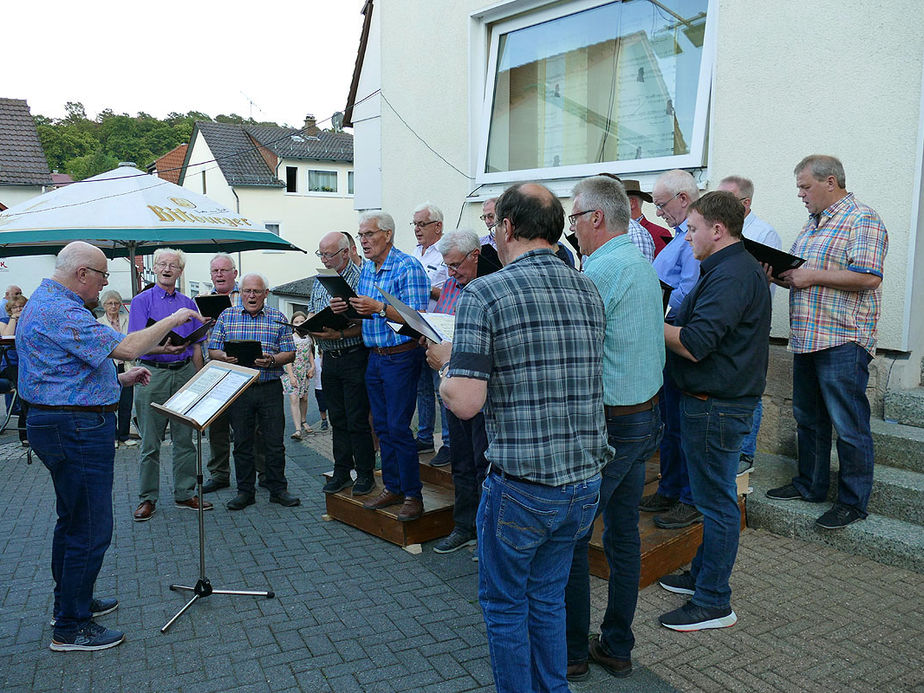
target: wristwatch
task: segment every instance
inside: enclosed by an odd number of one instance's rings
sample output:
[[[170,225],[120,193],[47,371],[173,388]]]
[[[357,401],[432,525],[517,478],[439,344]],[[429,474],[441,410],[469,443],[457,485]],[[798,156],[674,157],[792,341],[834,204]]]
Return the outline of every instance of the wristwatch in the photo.
[[[386,318],[386,313],[387,305],[384,301],[383,304],[383,308],[379,311],[377,313],[380,317],[385,318]]]
[[[439,368],[438,373],[441,378],[446,377],[450,365],[450,361],[448,361]]]

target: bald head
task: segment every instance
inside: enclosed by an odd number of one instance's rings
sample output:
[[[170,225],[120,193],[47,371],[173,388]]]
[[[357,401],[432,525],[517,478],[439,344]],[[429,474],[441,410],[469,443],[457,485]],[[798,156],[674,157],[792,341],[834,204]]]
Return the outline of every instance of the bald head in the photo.
[[[10,285],[5,292],[4,297],[8,300],[17,296],[22,295],[22,290],[20,286],[14,285]]]
[[[321,259],[326,268],[335,270],[341,273],[346,267],[347,263],[351,261],[350,246],[350,240],[343,232],[337,231],[333,231],[324,235],[319,243],[319,250]]]
[[[104,253],[98,248],[88,243],[81,241],[75,241],[70,243],[61,250],[57,256],[55,266],[55,275],[61,272],[68,274],[75,272],[80,268],[87,266],[88,263],[101,262],[105,265],[106,259]]]
[[[63,248],[57,256],[54,270],[53,279],[77,294],[84,300],[85,304],[92,307],[98,303],[99,293],[108,283],[107,261],[103,252],[98,248],[82,241],[74,241]]]
[[[564,212],[559,199],[547,188],[537,183],[525,183],[511,186],[497,200],[495,209],[499,232],[505,220],[512,224],[512,237],[524,240],[542,240],[552,245],[558,242],[564,226]]]

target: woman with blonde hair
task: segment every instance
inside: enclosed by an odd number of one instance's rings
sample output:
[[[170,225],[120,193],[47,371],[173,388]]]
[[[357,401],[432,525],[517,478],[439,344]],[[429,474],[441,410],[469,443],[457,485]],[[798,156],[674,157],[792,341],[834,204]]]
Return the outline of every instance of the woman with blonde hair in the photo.
[[[106,325],[123,334],[127,334],[129,315],[127,309],[123,311],[123,300],[120,294],[114,290],[106,290],[100,297],[100,304],[104,309],[104,313],[96,319],[102,324]],[[130,425],[133,400],[133,387],[122,387],[120,395],[115,446],[123,445],[127,447],[138,446],[138,440],[129,438]],[[114,358],[118,373],[123,373],[126,369],[126,363]]]

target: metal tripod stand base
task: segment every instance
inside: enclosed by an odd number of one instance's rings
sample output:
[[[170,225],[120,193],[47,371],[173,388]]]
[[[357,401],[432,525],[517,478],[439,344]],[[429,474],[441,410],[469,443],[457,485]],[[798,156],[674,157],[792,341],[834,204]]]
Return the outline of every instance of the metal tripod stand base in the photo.
[[[200,578],[194,587],[176,584],[170,585],[169,589],[173,591],[190,591],[194,593],[192,597],[161,629],[161,633],[166,632],[169,627],[199,599],[209,596],[213,594],[247,596],[264,597],[271,599],[275,597],[274,591],[254,591],[213,589],[212,585],[207,578]]]

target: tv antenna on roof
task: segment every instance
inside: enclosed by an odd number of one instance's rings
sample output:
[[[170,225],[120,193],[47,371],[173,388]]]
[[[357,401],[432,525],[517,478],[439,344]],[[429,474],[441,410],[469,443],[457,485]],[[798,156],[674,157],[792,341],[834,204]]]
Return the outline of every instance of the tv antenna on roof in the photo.
[[[255,107],[261,113],[265,115],[265,112],[261,109],[257,103],[246,94],[242,91],[239,91],[249,103],[249,119],[252,120],[253,118],[253,108]]]

